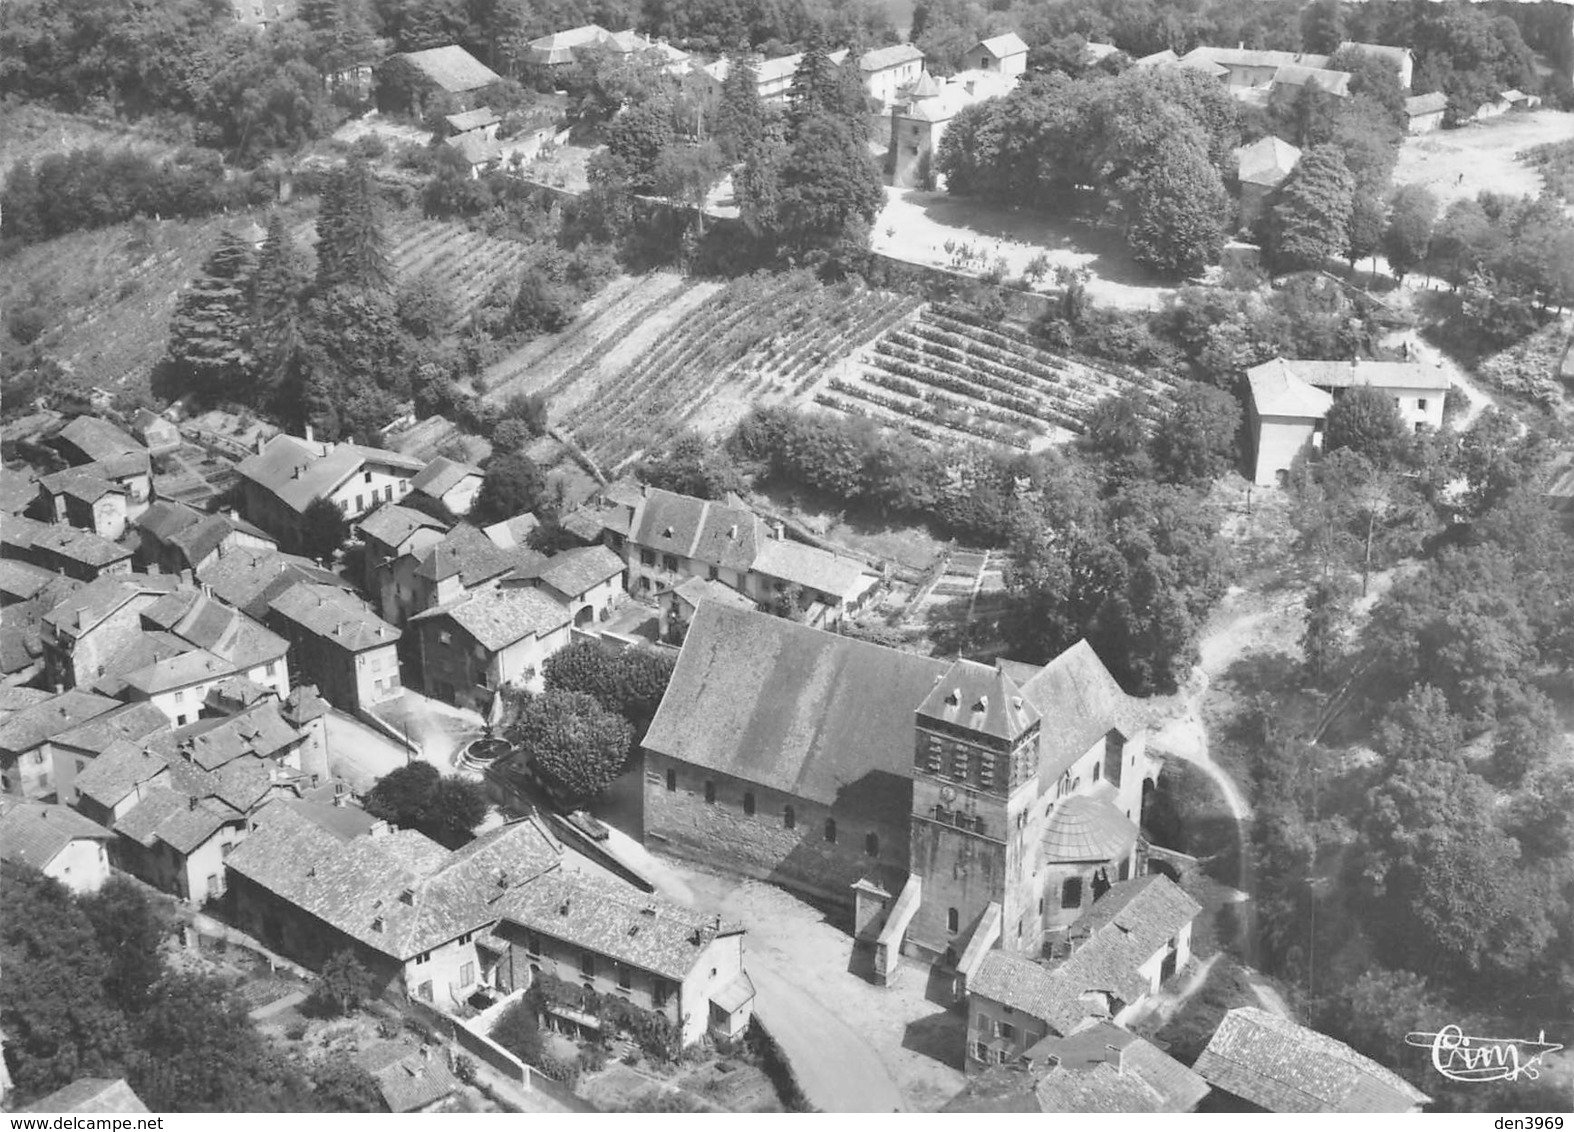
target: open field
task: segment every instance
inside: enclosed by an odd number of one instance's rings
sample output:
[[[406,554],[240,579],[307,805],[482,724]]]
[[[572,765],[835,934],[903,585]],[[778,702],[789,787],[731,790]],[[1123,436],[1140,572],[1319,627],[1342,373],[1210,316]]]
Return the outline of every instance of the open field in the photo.
[[[1393,178],[1395,184],[1424,184],[1434,192],[1444,207],[1456,199],[1473,199],[1483,190],[1516,196],[1538,196],[1542,190],[1541,180],[1533,166],[1517,157],[1518,152],[1545,143],[1574,139],[1574,113],[1546,109],[1510,114],[1459,129],[1406,137]]]
[[[173,153],[179,146],[146,127],[65,113],[35,104],[7,101],[0,108],[0,179],[19,160],[33,161],[52,153],[67,153],[75,149],[98,147],[134,150],[155,158]]]

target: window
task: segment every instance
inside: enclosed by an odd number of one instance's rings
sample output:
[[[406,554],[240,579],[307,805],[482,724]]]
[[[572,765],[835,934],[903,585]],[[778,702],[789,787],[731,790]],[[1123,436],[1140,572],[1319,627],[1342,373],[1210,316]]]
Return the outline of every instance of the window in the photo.
[[[1426,411],[1428,407],[1428,399],[1424,398],[1419,398],[1417,401],[1417,409],[1420,411]]]
[[[976,1016],[976,1028],[981,1032],[988,1033],[991,1025],[991,1021],[988,1015],[983,1012],[978,1012]]]
[[[1129,879],[1130,863],[1129,859],[1121,862],[1118,873],[1118,879],[1122,881]]]
[[[795,828],[795,811],[793,806],[787,804],[783,811],[783,822],[786,829],[791,830]]]
[[[457,943],[462,946],[470,943],[474,935],[473,931],[462,935],[458,938]]]
[[[580,967],[581,973],[587,977],[594,977],[595,973],[595,955],[587,951],[581,953],[580,962]]]
[[[751,792],[745,792],[743,799],[743,810],[746,816],[754,816],[756,808],[755,795]]]
[[[879,845],[878,834],[871,832],[866,835],[865,842],[865,849],[866,855],[873,857],[877,857],[879,852]]]
[[[631,989],[632,983],[631,971],[627,966],[619,965],[618,972],[618,985],[620,989],[627,990]]]
[[[358,512],[364,510],[364,496],[358,493],[355,498],[355,510]]]
[[[210,898],[219,896],[222,891],[219,874],[210,874],[207,879],[207,893]]]
[[[640,560],[643,565],[650,566],[655,565],[656,559],[655,551],[644,549],[640,550]]]
[[[708,573],[709,580],[719,580],[720,572],[719,568],[715,566],[710,566]]]
[[[666,772],[666,787],[667,791],[672,792],[676,790],[677,786],[677,775],[675,769],[669,768]]]
[[[174,700],[177,704],[183,702],[185,693],[184,690],[176,690],[174,697]]]
[[[1062,889],[1062,908],[1072,909],[1080,907],[1082,902],[1082,879],[1077,877],[1072,877],[1064,881]]]
[[[662,568],[667,571],[671,572],[675,572],[679,569],[678,560],[674,555],[662,555]]]
[[[997,1036],[1002,1039],[1009,1040],[1014,1040],[1016,1036],[1016,1031],[1014,1026],[1008,1023],[1001,1022],[997,1024]]]
[[[75,763],[77,773],[81,773],[85,770],[86,766],[85,760],[77,759]]]
[[[372,472],[368,470],[363,473],[363,482],[369,484],[372,482]]]
[[[466,962],[461,966],[459,983],[463,987],[467,987],[471,985],[475,982],[474,973],[474,962]]]
[[[1094,782],[1100,781],[1102,774],[1102,761],[1095,761],[1092,770],[1092,778]]]
[[[1037,907],[1037,911],[1040,918],[1044,913],[1044,906],[1045,902],[1042,896],[1038,898]]]
[[[657,979],[653,991],[653,1003],[658,1008],[664,1008],[669,1001],[671,992],[670,984],[665,979]]]
[[[277,662],[271,661],[265,666],[265,676],[268,678],[274,678],[277,674]]]
[[[431,952],[424,952],[416,956],[413,962],[417,965],[422,965],[429,961],[431,956]]]
[[[957,908],[952,907],[947,910],[947,931],[950,933],[956,933],[959,929],[959,912]]]
[[[348,500],[339,500],[338,503],[341,513],[348,514],[349,510]]]
[[[988,1050],[982,1042],[973,1042],[970,1047],[973,1059],[979,1062],[988,1062]]]
[[[445,645],[452,645],[452,635],[450,631],[446,630],[440,630],[438,636],[440,644]]]
[[[716,791],[714,781],[706,780],[704,790],[705,800],[707,804],[715,804],[716,800]]]
[[[827,843],[835,843],[837,838],[836,822],[834,818],[827,818],[824,825],[824,838]]]
[[[227,858],[235,847],[233,842],[226,842],[221,844],[221,858]]]

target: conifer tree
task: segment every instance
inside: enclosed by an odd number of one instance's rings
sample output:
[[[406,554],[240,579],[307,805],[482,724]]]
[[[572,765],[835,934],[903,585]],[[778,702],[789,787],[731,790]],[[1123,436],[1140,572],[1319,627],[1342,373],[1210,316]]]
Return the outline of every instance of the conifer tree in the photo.
[[[714,137],[728,161],[745,161],[766,138],[766,108],[758,93],[758,72],[752,61],[745,56],[739,55],[730,58],[728,71],[722,85],[720,105],[717,112]]]
[[[309,277],[300,251],[295,245],[281,216],[275,214],[270,220],[253,279],[251,312],[252,342],[258,377],[264,389],[271,395],[290,397],[299,392],[297,386],[300,354],[304,344],[302,320],[302,299]]]
[[[222,232],[218,247],[205,263],[202,272],[181,298],[171,322],[169,354],[192,389],[205,398],[238,397],[254,365],[250,339],[250,283],[257,264],[251,247],[230,231]]]
[[[1349,223],[1355,195],[1355,181],[1337,147],[1325,145],[1313,148],[1305,154],[1280,192],[1280,201],[1272,211],[1273,248],[1276,260],[1285,266],[1319,268],[1328,258],[1345,256],[1349,245]]]
[[[352,161],[336,171],[324,189],[317,225],[318,289],[324,292],[338,286],[350,286],[370,290],[388,291],[392,288],[393,274],[388,258],[377,187],[369,166],[361,161]]]

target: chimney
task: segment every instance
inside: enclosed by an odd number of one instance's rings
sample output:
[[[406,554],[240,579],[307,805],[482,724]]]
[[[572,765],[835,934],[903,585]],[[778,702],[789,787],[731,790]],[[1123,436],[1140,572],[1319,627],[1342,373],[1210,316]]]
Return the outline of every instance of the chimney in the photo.
[[[295,466],[292,470],[292,478],[297,480],[301,478],[302,470],[302,466]]]
[[[188,796],[188,811],[194,811],[198,808],[199,800],[197,796]]]
[[[181,570],[180,575],[180,580],[183,585],[190,586],[194,584],[193,573],[189,568]]]
[[[407,888],[400,893],[400,902],[409,906],[414,906],[415,902],[415,893],[413,889]]]
[[[375,838],[387,836],[391,831],[389,824],[386,820],[379,820],[374,822],[369,831],[369,836]]]
[[[267,440],[263,435],[259,434],[254,444],[254,452],[259,455],[263,454],[267,444]]]
[[[1111,1055],[1106,1060],[1114,1066],[1117,1072],[1123,1072],[1124,1066],[1124,1047],[1118,1047],[1114,1045],[1107,1045],[1107,1049]]]
[[[237,508],[230,507],[227,512],[227,517],[233,522],[237,522],[239,519]]]
[[[430,1047],[423,1044],[421,1048],[421,1054],[423,1061],[430,1062],[431,1056]]]
[[[304,437],[308,443],[315,442],[315,435],[313,426],[309,423],[306,423],[304,431]]]

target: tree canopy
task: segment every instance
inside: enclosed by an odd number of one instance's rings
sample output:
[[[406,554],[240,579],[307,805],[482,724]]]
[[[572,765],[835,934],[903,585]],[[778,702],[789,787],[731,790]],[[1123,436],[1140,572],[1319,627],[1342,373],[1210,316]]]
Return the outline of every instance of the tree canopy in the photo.
[[[527,698],[506,736],[549,788],[556,790],[572,803],[583,803],[605,791],[621,772],[629,754],[633,732],[627,720],[603,707],[594,697],[583,692],[551,690]]]
[[[475,827],[485,818],[489,805],[484,788],[479,783],[459,775],[442,775],[434,765],[423,761],[414,761],[379,778],[362,802],[369,814],[398,826],[416,829],[448,848],[456,848],[473,838]]]

